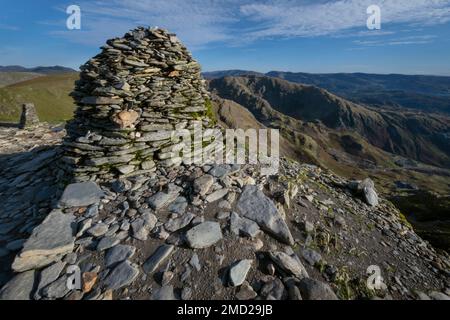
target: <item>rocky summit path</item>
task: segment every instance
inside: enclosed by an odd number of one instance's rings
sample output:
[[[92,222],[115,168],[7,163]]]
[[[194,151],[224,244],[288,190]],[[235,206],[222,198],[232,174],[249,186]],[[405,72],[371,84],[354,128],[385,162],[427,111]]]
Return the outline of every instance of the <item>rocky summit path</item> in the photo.
[[[0,128],[0,264],[0,299],[156,299],[238,299],[242,300],[321,299],[449,299],[449,256],[444,252],[437,252],[417,235],[392,204],[376,194],[376,188],[370,180],[359,182],[347,181],[317,167],[285,160],[281,162],[279,176],[262,177],[257,166],[239,166],[221,165],[197,167],[180,166],[170,169],[159,168],[156,172],[112,181],[91,181],[68,185],[58,166],[60,143],[65,132],[44,124],[33,130],[20,130],[13,128]],[[78,290],[67,286],[68,279],[73,279],[74,266],[79,267],[81,281]],[[368,267],[381,275],[373,291],[367,285]]]

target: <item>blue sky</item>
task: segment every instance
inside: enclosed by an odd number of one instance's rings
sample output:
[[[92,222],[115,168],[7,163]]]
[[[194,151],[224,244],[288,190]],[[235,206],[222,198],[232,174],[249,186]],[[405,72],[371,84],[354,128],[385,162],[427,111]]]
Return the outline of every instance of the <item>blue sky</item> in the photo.
[[[99,52],[99,48],[108,38],[119,36],[138,25],[164,27],[177,34],[203,66],[204,71],[231,69],[242,69],[266,72],[272,70],[324,73],[333,72],[360,72],[450,75],[450,0],[263,0],[72,0],[68,1],[34,0],[2,1],[0,16],[0,65],[20,64],[26,66],[49,65],[62,65],[76,68]],[[66,7],[74,4],[81,8],[81,30],[67,30],[66,25]],[[374,4],[381,8],[381,30],[367,30],[367,7]]]

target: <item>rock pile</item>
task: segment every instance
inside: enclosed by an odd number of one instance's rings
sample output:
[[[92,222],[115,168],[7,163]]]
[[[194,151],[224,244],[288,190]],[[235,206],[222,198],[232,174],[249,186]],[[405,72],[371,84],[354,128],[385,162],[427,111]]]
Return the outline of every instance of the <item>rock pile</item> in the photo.
[[[23,129],[35,126],[39,124],[39,120],[35,107],[33,103],[24,103],[22,107],[22,112],[19,125],[20,128]]]
[[[99,182],[80,182],[68,185],[61,193],[48,191],[54,188],[56,172],[51,172],[59,155],[49,151],[37,150],[30,131],[17,130],[37,154],[12,156],[0,164],[0,198],[3,208],[0,212],[0,299],[61,299],[76,300],[143,299],[174,300],[238,299],[242,300],[327,299],[450,299],[449,256],[440,254],[414,233],[410,226],[400,218],[398,210],[381,196],[375,208],[352,186],[359,185],[361,191],[375,187],[369,181],[352,183],[314,166],[281,159],[279,176],[264,176],[257,165],[233,165],[158,167],[154,173]],[[370,264],[379,266],[384,280],[380,289],[373,291],[367,289],[367,268]],[[68,287],[67,282],[75,273],[79,269],[80,287]],[[0,149],[14,143],[19,146],[18,136],[9,134]],[[51,143],[55,138],[48,134],[41,135],[39,141]]]
[[[180,138],[176,138],[183,129],[193,130],[194,124],[200,123],[203,128],[213,127],[213,122],[207,115],[210,110],[210,99],[200,72],[200,66],[174,34],[161,29],[153,29],[137,28],[123,37],[108,40],[101,53],[82,66],[80,78],[72,95],[78,106],[74,119],[67,127],[68,136],[65,142],[66,155],[63,159],[66,166],[72,170],[79,181],[88,180],[91,175],[106,177],[138,175],[154,171],[157,163],[164,167],[179,165],[182,161],[180,154],[183,145]],[[203,142],[204,147],[214,145]]]

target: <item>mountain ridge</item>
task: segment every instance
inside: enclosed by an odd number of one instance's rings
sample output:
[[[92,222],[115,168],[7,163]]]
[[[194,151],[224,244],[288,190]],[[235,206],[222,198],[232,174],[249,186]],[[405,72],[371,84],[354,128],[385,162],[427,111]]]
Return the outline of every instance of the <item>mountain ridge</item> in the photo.
[[[232,100],[250,109],[258,118],[262,118],[269,122],[271,118],[280,118],[272,111],[274,110],[295,119],[306,122],[315,122],[319,121],[329,128],[337,130],[347,130],[356,131],[370,143],[375,146],[388,152],[404,156],[433,165],[446,167],[450,161],[450,149],[447,144],[444,134],[450,130],[450,119],[429,114],[425,117],[414,113],[403,113],[384,111],[359,105],[330,93],[323,89],[312,86],[293,83],[280,79],[262,76],[244,76],[242,77],[229,77],[211,80],[210,85],[224,98]]]
[[[293,72],[271,71],[264,74],[251,71],[239,70],[232,70],[226,71],[205,72],[204,77],[210,80],[227,76],[242,76],[255,74],[284,79],[292,82],[313,85],[327,90],[332,93],[357,103],[366,104],[376,107],[391,108],[395,110],[399,108],[405,108],[428,112],[450,113],[450,76],[424,75],[378,74],[363,73],[359,72],[355,73],[311,73]]]
[[[48,75],[49,74],[55,74],[62,73],[77,72],[77,71],[71,68],[66,67],[57,65],[53,66],[41,66],[33,67],[29,68],[18,65],[10,65],[8,66],[0,66],[0,72],[27,72],[44,74]]]

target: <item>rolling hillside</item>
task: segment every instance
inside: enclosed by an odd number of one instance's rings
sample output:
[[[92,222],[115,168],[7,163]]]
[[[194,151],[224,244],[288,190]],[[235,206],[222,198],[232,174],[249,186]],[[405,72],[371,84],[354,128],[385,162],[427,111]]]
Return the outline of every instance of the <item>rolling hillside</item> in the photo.
[[[288,72],[272,71],[265,74],[266,76],[283,79],[291,82],[317,86],[346,99],[357,103],[368,104],[377,107],[400,109],[407,108],[427,112],[438,112],[450,114],[450,77],[441,76],[382,74],[348,73],[322,74],[316,74],[297,72]],[[204,73],[205,78],[210,80],[229,76],[263,75],[253,71],[237,70],[226,70],[222,71],[208,72]]]
[[[39,117],[41,121],[56,122],[64,121],[71,118],[74,108],[73,99],[68,95],[73,89],[74,83],[79,77],[78,73],[67,73],[63,74],[57,74],[40,77],[0,88],[0,121],[7,122],[16,122],[19,120],[22,104],[28,102],[33,102],[36,106]]]
[[[221,97],[232,100],[246,107],[261,121],[266,124],[272,122],[277,119],[281,126],[298,128],[299,124],[293,126],[288,123],[294,119],[318,127],[322,126],[339,134],[347,132],[346,136],[353,137],[340,142],[346,153],[358,153],[361,148],[356,145],[360,142],[350,141],[355,139],[355,134],[374,147],[396,155],[416,160],[434,166],[450,168],[450,145],[449,141],[450,125],[450,117],[406,111],[391,111],[366,107],[346,100],[317,87],[298,84],[275,78],[260,76],[244,76],[242,77],[228,77],[212,80],[210,84],[211,88],[216,90]],[[283,119],[286,115],[291,119]]]
[[[450,192],[450,176],[449,163],[450,145],[449,140],[450,120],[447,116],[408,111],[404,109],[397,111],[364,107],[336,96],[320,88],[292,83],[280,79],[265,77],[246,76],[215,79],[210,81],[210,89],[223,98],[235,101],[229,104],[229,114],[241,115],[235,124],[245,127],[244,121],[257,122],[267,127],[279,128],[286,146],[297,153],[291,158],[305,162],[318,164],[348,178],[359,179],[370,177],[375,181],[378,190],[392,200],[405,215],[419,233],[438,247],[447,248],[450,231],[450,206],[442,199],[448,199]],[[254,116],[254,120],[240,109],[246,108]],[[423,162],[435,164],[436,166],[424,164]]]
[[[43,76],[44,75],[38,73],[24,72],[0,72],[0,87],[2,87],[29,80],[39,77]]]

